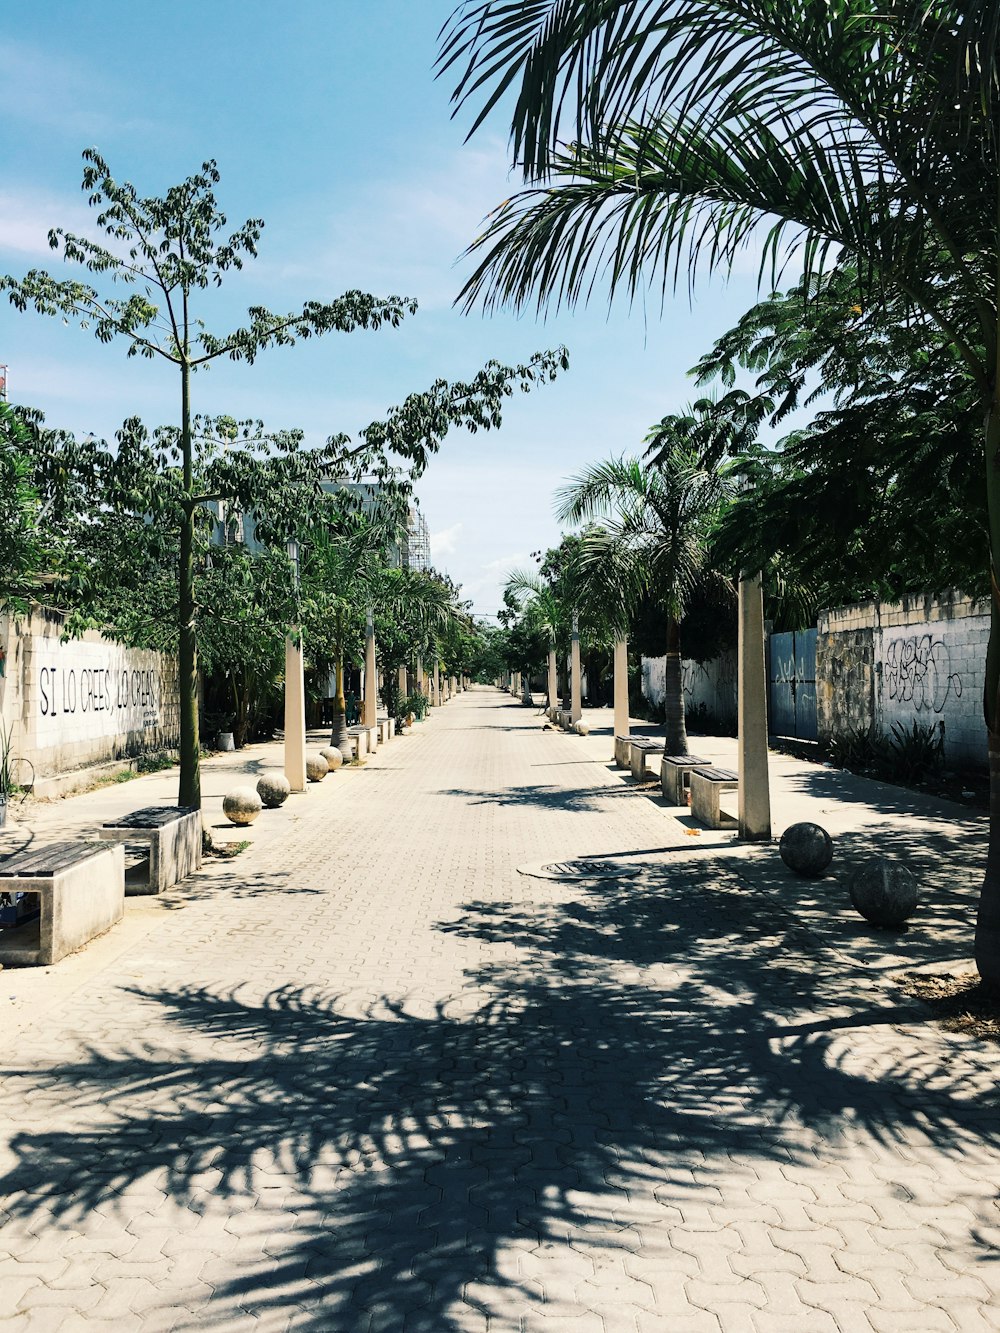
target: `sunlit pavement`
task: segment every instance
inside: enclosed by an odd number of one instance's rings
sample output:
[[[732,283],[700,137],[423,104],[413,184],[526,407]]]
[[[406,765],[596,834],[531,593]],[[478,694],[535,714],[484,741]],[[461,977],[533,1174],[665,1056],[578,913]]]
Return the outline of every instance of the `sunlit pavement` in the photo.
[[[215,862],[162,900],[130,899],[124,924],[58,967],[0,973],[4,1047],[0,1309],[6,1328],[417,1330],[651,1331],[1000,1329],[1000,1129],[995,1088],[997,1048],[940,1030],[893,982],[896,970],[968,955],[983,818],[782,758],[772,765],[776,831],[795,818],[820,818],[837,837],[837,857],[824,880],[798,880],[770,848],[738,848],[729,834],[702,833],[611,767],[609,734],[576,737],[545,730],[537,713],[492,690],[474,690],[437,709],[427,723],[257,822],[252,846],[232,862]],[[927,901],[905,933],[872,932],[847,904],[843,880],[851,866],[872,853],[901,855],[923,878]],[[173,774],[72,801],[38,814],[37,837],[149,803]],[[583,858],[636,871],[635,877],[561,880],[517,873]],[[280,751],[260,749],[230,764],[280,763]]]

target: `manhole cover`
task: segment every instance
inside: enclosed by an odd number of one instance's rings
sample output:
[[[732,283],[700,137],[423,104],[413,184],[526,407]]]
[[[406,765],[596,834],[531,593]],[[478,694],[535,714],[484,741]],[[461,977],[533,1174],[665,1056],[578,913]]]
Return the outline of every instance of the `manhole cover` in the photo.
[[[528,866],[518,867],[518,873],[527,876],[559,880],[604,879],[616,879],[633,877],[640,873],[641,866],[633,865],[626,865],[614,861],[590,859],[575,859],[549,862]]]

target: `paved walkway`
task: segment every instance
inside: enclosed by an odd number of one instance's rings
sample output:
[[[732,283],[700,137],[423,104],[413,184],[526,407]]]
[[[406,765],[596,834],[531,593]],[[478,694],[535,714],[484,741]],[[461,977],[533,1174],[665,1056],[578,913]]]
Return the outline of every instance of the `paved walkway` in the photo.
[[[838,871],[872,850],[900,849],[926,875],[932,901],[904,936],[874,935],[848,910],[836,878],[803,882],[785,872],[772,848],[736,849],[728,835],[698,835],[607,765],[608,739],[547,733],[534,713],[495,691],[472,691],[436,711],[427,724],[259,821],[254,846],[233,862],[215,863],[163,901],[130,899],[125,924],[58,967],[0,974],[5,1076],[0,1087],[0,1328],[97,1330],[310,1329],[318,1333],[542,1333],[746,1333],[1000,1329],[1000,1151],[995,1048],[941,1031],[893,986],[893,969],[966,953],[983,825],[980,817],[919,802],[823,771],[775,765],[775,810],[826,811],[838,831]],[[638,878],[565,882],[519,875],[518,866],[587,855],[644,867]],[[126,790],[137,805],[164,779],[145,779]],[[49,826],[83,809],[90,796],[55,809]]]

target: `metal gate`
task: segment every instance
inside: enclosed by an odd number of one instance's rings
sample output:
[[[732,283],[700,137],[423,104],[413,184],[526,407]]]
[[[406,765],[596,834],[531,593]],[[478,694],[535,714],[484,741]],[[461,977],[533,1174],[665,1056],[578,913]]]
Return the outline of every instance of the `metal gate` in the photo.
[[[816,659],[817,629],[806,630],[770,635],[768,658],[768,730],[772,734],[813,740],[817,738]]]

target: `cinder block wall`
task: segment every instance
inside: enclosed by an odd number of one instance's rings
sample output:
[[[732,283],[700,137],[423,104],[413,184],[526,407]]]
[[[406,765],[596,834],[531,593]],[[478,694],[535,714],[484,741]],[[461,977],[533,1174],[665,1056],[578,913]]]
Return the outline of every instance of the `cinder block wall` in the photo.
[[[873,636],[878,687],[876,724],[883,733],[888,733],[893,723],[943,724],[946,760],[951,764],[982,766],[987,765],[987,745],[982,703],[990,619],[988,601],[975,601],[955,593],[934,599],[929,596],[909,597],[900,603],[877,608],[879,622]]]
[[[682,662],[682,674],[685,704],[688,709],[702,705],[718,720],[735,720],[737,712],[737,665],[735,652],[730,652],[702,664],[685,658]],[[642,662],[642,691],[647,700],[656,707],[662,704],[665,692],[665,657],[655,658],[643,657]]]
[[[939,595],[917,594],[892,604],[873,601],[822,612],[818,620],[816,681],[818,734],[822,741],[852,729],[890,733],[893,723],[943,726],[946,762],[956,766],[986,767],[987,754],[982,705],[990,616],[989,603],[952,592]],[[685,699],[688,704],[704,703],[718,717],[736,706],[736,659],[729,655],[707,664],[684,661]],[[643,691],[657,705],[663,698],[663,658],[643,660]]]
[[[176,746],[179,738],[179,706],[176,662],[170,657],[153,651],[129,649],[94,632],[62,643],[63,619],[56,613],[36,609],[26,618],[0,617],[0,648],[3,652],[3,674],[0,678],[0,715],[11,738],[14,752],[30,760],[38,777],[49,777],[97,763]]]

